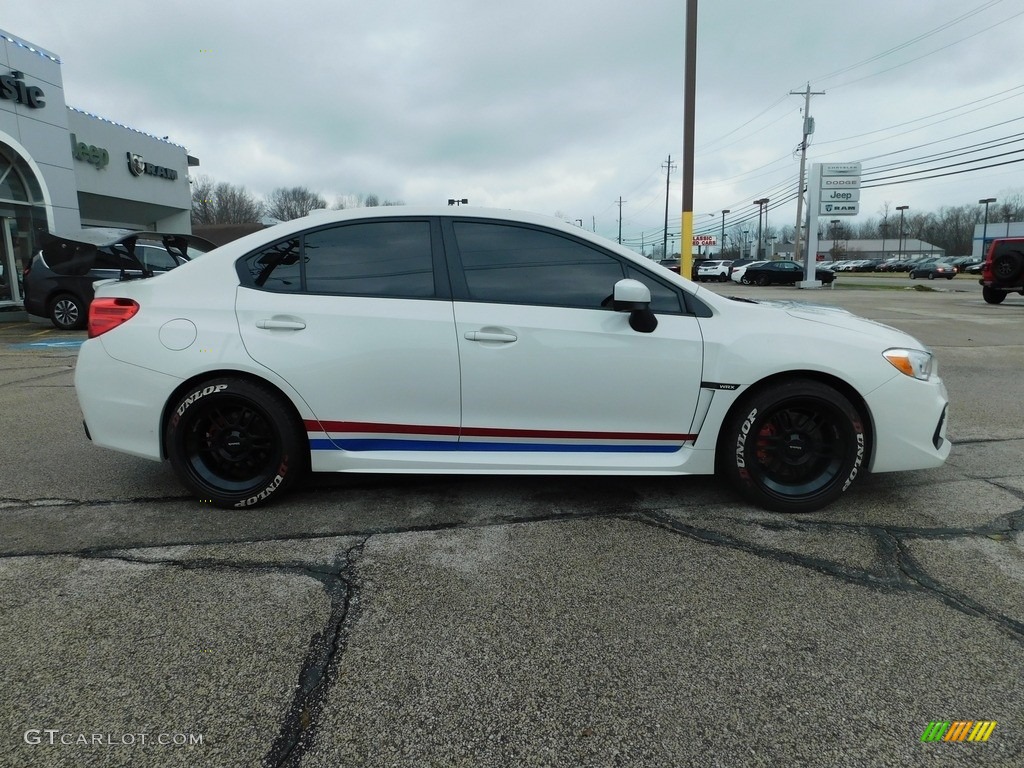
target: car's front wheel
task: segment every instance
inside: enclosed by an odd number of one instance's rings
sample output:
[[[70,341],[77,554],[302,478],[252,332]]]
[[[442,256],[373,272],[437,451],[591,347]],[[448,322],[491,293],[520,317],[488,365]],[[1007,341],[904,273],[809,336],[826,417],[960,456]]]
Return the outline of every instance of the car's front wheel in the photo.
[[[86,309],[82,301],[73,295],[65,293],[57,296],[52,299],[49,306],[49,316],[53,325],[60,330],[76,330],[84,328],[87,318]]]
[[[726,420],[719,441],[719,468],[745,498],[767,509],[789,513],[811,512],[830,504],[851,487],[859,475],[866,471],[870,451],[869,438],[862,416],[846,396],[828,385],[812,380],[795,379],[766,386],[745,396]]]
[[[228,508],[252,507],[279,496],[303,473],[308,460],[308,441],[301,424],[284,398],[262,384],[234,378],[219,378],[197,384],[183,394],[172,406],[165,433],[166,452],[178,477],[201,501]]]

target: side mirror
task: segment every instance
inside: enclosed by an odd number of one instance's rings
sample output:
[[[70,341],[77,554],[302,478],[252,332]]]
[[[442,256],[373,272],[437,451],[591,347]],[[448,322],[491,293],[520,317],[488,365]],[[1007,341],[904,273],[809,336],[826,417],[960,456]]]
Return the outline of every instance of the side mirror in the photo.
[[[658,322],[656,317],[650,308],[651,297],[649,288],[639,281],[632,279],[624,279],[619,281],[614,285],[612,306],[615,311],[630,312],[629,323],[632,329],[641,333],[651,333],[656,329]]]

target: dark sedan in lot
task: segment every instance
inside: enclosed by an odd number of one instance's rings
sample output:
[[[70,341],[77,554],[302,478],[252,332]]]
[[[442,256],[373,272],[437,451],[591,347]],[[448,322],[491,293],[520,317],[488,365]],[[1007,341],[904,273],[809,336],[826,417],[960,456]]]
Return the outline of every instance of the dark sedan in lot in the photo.
[[[775,261],[748,267],[741,280],[742,284],[753,284],[762,286],[772,284],[783,284],[794,285],[799,281],[803,280],[804,270],[800,264],[790,261]],[[825,284],[831,284],[835,279],[835,273],[830,270],[817,268],[815,272],[815,278]]]
[[[908,272],[911,279],[921,278],[934,279],[938,277],[945,278],[951,280],[956,276],[958,272],[957,267],[950,263],[938,260],[926,261],[917,264]]]

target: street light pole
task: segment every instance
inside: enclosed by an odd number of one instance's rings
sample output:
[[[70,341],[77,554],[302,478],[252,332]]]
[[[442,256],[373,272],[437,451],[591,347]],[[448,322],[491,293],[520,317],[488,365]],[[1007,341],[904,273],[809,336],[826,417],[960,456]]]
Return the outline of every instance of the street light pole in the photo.
[[[838,256],[837,247],[837,229],[839,224],[841,223],[839,219],[834,219],[830,221],[832,227],[833,241],[832,256],[834,262]]]
[[[720,250],[719,255],[721,256],[724,250],[725,246],[725,215],[731,212],[729,209],[723,209],[721,212],[722,221],[721,226],[721,237]]]
[[[984,213],[983,234],[981,248],[981,254],[982,258],[985,258],[986,252],[986,243],[985,243],[987,232],[987,224],[989,204],[996,202],[996,198],[987,198],[979,200],[979,204],[985,204]]]
[[[769,201],[768,198],[762,198],[757,200],[753,201],[759,208],[758,234],[757,249],[757,257],[760,261],[762,254],[762,211],[766,211],[766,206]]]
[[[904,256],[903,249],[904,221],[905,211],[909,209],[909,206],[903,205],[896,208],[900,213],[899,238],[899,254],[898,258],[902,261]]]

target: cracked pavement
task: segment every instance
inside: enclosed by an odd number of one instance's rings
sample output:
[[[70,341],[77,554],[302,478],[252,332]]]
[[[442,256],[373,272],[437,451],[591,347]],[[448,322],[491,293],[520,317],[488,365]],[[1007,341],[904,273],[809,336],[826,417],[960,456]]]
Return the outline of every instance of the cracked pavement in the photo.
[[[1024,765],[1024,590],[1024,344],[1024,299],[986,306],[975,292],[828,291],[813,296],[909,331],[934,347],[953,402],[950,461],[941,470],[868,476],[850,496],[818,514],[785,517],[744,506],[713,478],[316,477],[278,506],[244,512],[213,510],[187,498],[167,467],[95,449],[84,438],[71,384],[75,351],[12,349],[15,340],[69,337],[29,324],[0,325],[0,427],[5,451],[0,473],[0,710],[0,766],[584,766],[761,766]],[[921,732],[934,720],[995,720],[999,725],[985,744],[921,743]],[[138,743],[140,734],[202,734],[201,745]],[[792,298],[792,291],[727,287],[731,292]],[[135,744],[59,743],[94,734]],[[26,743],[28,732],[52,733],[56,743]]]

